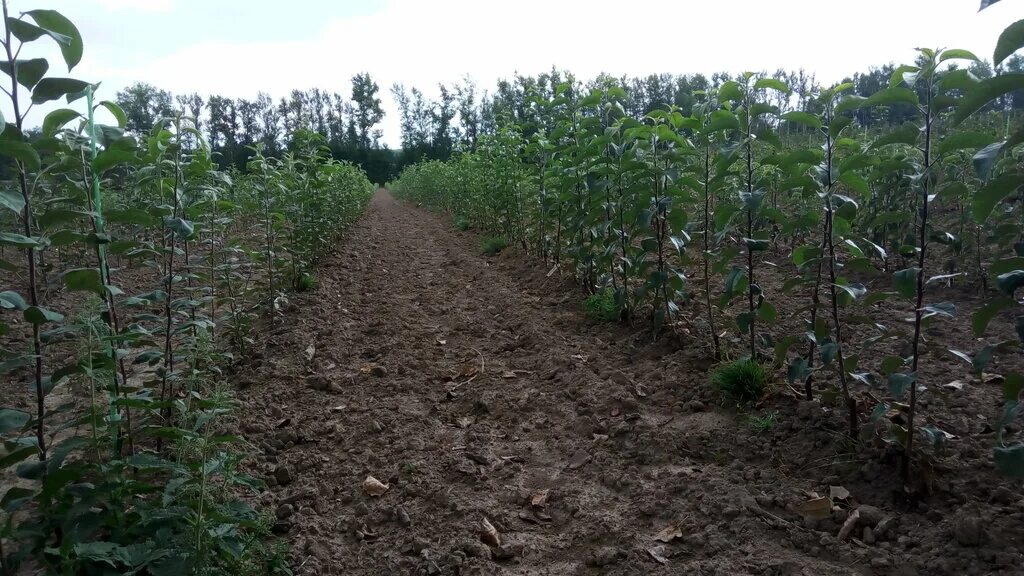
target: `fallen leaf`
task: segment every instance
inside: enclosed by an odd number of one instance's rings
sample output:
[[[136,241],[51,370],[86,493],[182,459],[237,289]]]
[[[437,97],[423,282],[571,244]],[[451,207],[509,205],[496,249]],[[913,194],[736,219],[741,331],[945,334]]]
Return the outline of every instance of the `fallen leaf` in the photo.
[[[363,491],[373,497],[380,497],[390,489],[389,485],[383,483],[372,476],[368,476],[362,484]]]
[[[794,510],[803,517],[815,519],[822,519],[830,517],[832,508],[832,503],[830,498],[826,497],[817,497],[795,506]]]
[[[435,338],[435,342],[439,345],[443,346],[447,344],[447,341],[443,339],[437,338]]]
[[[313,357],[315,356],[316,350],[315,346],[312,343],[305,349],[304,354],[306,361],[312,361]]]
[[[942,385],[942,388],[954,390],[960,391],[965,386],[965,382],[961,380],[955,380],[948,383]]]
[[[275,425],[275,429],[280,429],[285,427],[291,424],[291,418],[286,418],[279,420]]]
[[[347,407],[344,405],[338,405],[333,407],[329,410],[332,412],[338,412],[342,411]]]
[[[682,532],[679,526],[675,524],[669,524],[656,535],[654,536],[654,540],[668,543],[677,538],[682,537]]]
[[[549,494],[549,489],[544,489],[536,492],[532,495],[531,501],[531,505],[535,507],[544,507],[547,502]]]
[[[464,416],[456,419],[456,426],[463,429],[467,428],[475,422],[475,417],[471,416]]]
[[[846,540],[852,533],[856,527],[859,519],[860,519],[860,512],[858,508],[850,514],[842,526],[837,536],[840,541]]]
[[[637,384],[635,388],[635,392],[637,396],[642,398],[647,396],[647,395],[642,384]]]
[[[1004,376],[999,374],[991,373],[983,373],[981,379],[983,383],[999,383],[1004,380]]]
[[[487,518],[482,518],[482,529],[480,535],[481,541],[492,547],[501,547],[501,540],[500,535],[495,527],[489,522]]]
[[[850,493],[845,487],[841,486],[829,486],[830,494],[830,498],[834,500],[845,500],[850,497]]]
[[[465,377],[471,377],[476,375],[478,371],[477,367],[475,365],[471,365],[463,368],[460,373],[460,376]]]
[[[665,546],[657,546],[652,548],[647,549],[648,554],[658,563],[664,565],[668,563],[668,559],[664,556],[665,552]]]
[[[507,370],[502,373],[502,377],[508,379],[516,378],[517,374],[513,371],[509,370]]]

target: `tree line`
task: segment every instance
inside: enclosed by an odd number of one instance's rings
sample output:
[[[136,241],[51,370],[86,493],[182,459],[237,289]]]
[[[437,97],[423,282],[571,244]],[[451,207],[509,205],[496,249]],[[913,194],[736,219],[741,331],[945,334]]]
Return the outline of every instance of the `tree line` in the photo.
[[[381,142],[382,132],[377,127],[384,116],[378,85],[367,72],[352,76],[350,97],[317,88],[304,91],[295,89],[277,101],[262,91],[253,99],[239,98],[235,99],[213,94],[205,98],[198,93],[174,95],[169,91],[140,81],[117,93],[116,100],[127,116],[126,131],[135,135],[146,135],[160,118],[174,115],[177,110],[195,119],[197,128],[208,142],[221,168],[235,167],[242,169],[255,154],[255,147],[260,146],[267,157],[279,157],[285,152],[294,148],[293,135],[302,127],[323,135],[334,159],[349,161],[361,166],[373,182],[385,182],[401,167],[396,165],[396,154]]]

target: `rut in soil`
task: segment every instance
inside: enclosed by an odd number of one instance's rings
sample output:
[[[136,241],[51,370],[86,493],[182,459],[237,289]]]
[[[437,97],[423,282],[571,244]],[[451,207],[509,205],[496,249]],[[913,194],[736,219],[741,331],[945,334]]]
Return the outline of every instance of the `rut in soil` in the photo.
[[[666,342],[656,343],[626,327],[590,324],[580,310],[579,293],[565,280],[510,250],[496,257],[482,256],[477,235],[457,232],[448,218],[396,200],[381,189],[362,220],[320,270],[317,290],[298,296],[266,331],[265,349],[240,372],[241,430],[258,447],[255,468],[271,487],[260,497],[280,519],[275,529],[290,539],[299,574],[522,574],[631,573],[783,574],[794,568],[816,574],[859,574],[867,559],[843,543],[818,558],[808,553],[820,538],[765,511],[754,496],[779,490],[783,481],[797,489],[811,487],[770,469],[770,450],[744,464],[730,454],[739,434],[746,433],[732,414],[711,407],[706,394],[706,354]],[[501,546],[489,548],[479,537],[484,518],[500,532]],[[381,497],[368,496],[361,485],[369,475],[389,486]]]

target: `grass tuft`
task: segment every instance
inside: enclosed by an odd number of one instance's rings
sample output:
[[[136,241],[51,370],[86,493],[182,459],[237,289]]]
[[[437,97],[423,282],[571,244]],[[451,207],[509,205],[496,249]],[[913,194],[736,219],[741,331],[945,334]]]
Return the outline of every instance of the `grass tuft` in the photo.
[[[767,387],[767,375],[763,367],[756,362],[749,359],[742,359],[716,367],[711,374],[711,383],[714,388],[720,391],[728,401],[743,404],[754,401],[761,397]]]
[[[491,256],[496,255],[509,245],[508,239],[500,236],[495,237],[487,237],[482,240],[481,247],[484,254]]]
[[[458,216],[455,220],[454,224],[457,229],[461,231],[469,231],[472,227],[472,223],[467,217],[463,216]]]
[[[594,321],[603,322],[614,322],[618,320],[620,316],[620,311],[615,298],[614,291],[608,288],[605,288],[585,298],[583,305],[586,316]]]

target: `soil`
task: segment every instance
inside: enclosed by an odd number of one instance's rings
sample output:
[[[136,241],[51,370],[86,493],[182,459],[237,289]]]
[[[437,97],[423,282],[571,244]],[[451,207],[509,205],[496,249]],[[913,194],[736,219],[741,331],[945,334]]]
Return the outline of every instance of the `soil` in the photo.
[[[1000,386],[970,378],[965,365],[935,363],[927,377],[937,383],[961,378],[961,389],[925,393],[923,419],[956,436],[928,458],[930,492],[910,501],[902,490],[895,453],[869,425],[857,445],[844,440],[844,411],[828,403],[803,401],[781,381],[763,406],[746,412],[724,405],[708,384],[708,343],[699,326],[656,340],[644,329],[590,322],[582,312],[580,291],[562,275],[509,248],[493,258],[482,255],[477,234],[457,231],[448,218],[396,200],[382,189],[359,224],[320,269],[317,289],[298,295],[265,327],[259,350],[235,375],[240,403],[237,426],[257,452],[249,465],[269,486],[254,499],[276,513],[275,531],[292,544],[291,560],[297,575],[490,574],[905,575],[1024,574],[1024,499],[1020,483],[1000,478],[992,468],[991,447]],[[973,348],[968,313],[938,333],[953,347]],[[800,301],[780,302],[779,331],[798,325]],[[823,519],[803,518],[801,509],[824,502]],[[886,303],[876,313],[890,319],[899,307]],[[742,339],[728,344],[739,353]]]

